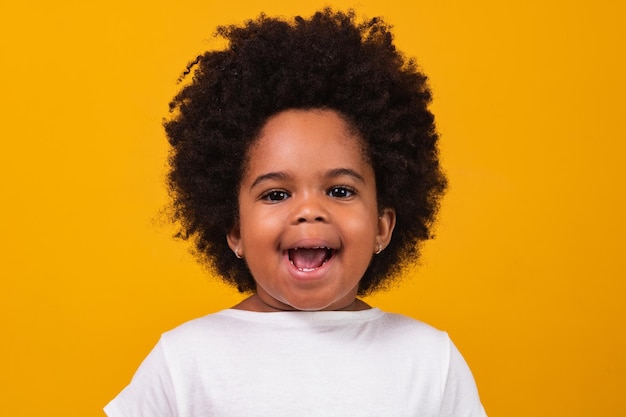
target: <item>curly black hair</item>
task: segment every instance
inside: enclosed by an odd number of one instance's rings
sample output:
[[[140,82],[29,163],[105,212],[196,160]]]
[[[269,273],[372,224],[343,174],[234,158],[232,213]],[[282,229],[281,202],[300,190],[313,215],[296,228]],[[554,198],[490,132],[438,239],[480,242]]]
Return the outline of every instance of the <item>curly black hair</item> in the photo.
[[[171,147],[168,183],[173,202],[172,217],[181,229],[179,236],[194,241],[196,254],[204,265],[210,267],[242,292],[255,291],[255,282],[244,261],[237,259],[227,244],[226,235],[238,223],[238,190],[245,167],[247,152],[269,117],[287,109],[331,109],[341,115],[362,137],[375,173],[379,208],[395,208],[397,218],[394,236],[385,251],[374,257],[359,286],[359,296],[384,287],[398,276],[403,266],[418,259],[421,242],[428,239],[447,181],[440,167],[434,117],[427,107],[432,99],[426,76],[420,72],[414,60],[405,58],[394,46],[389,26],[379,17],[357,23],[354,11],[341,12],[325,9],[306,19],[298,16],[288,21],[263,15],[240,26],[220,26],[216,33],[228,41],[227,49],[205,52],[189,64],[181,79],[187,81],[170,104],[170,118],[163,123]]]

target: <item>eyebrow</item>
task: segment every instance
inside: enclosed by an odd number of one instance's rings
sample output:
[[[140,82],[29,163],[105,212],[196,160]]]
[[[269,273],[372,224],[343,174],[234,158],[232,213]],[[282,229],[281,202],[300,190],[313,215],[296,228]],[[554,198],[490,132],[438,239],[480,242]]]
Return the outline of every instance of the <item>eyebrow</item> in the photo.
[[[335,178],[343,176],[348,176],[353,178],[353,179],[363,183],[365,182],[364,177],[356,171],[352,169],[346,168],[339,168],[328,171],[326,175],[327,178]]]
[[[356,171],[352,169],[348,168],[337,168],[328,171],[325,175],[326,178],[335,178],[343,176],[353,177],[352,178],[357,181],[363,183],[365,182],[364,177]],[[259,175],[253,182],[250,187],[250,190],[254,188],[259,184],[265,181],[272,180],[284,180],[290,177],[286,172],[270,172],[265,174]]]
[[[263,174],[258,176],[251,185],[249,189],[252,189],[258,185],[258,184],[268,180],[283,180],[289,177],[288,176],[287,174],[283,172],[271,172],[269,173]]]

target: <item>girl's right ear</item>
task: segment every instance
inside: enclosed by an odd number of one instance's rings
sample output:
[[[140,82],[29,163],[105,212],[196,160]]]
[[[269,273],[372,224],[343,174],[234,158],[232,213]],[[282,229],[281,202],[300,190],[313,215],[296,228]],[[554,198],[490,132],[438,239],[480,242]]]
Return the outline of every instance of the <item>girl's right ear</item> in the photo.
[[[238,258],[243,258],[243,249],[241,246],[241,236],[239,227],[235,225],[231,230],[226,237],[228,245]]]

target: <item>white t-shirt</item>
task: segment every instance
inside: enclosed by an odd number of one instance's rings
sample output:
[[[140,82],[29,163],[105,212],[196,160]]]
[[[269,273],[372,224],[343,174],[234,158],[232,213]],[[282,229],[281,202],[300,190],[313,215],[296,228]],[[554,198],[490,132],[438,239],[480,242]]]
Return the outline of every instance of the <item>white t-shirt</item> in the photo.
[[[308,312],[254,312],[229,309],[188,322],[165,334],[141,365],[130,384],[104,408],[109,417],[306,417],[360,417],[443,416],[484,417],[485,413],[479,399],[472,375],[464,360],[446,334],[418,321],[374,308],[355,312],[340,311]]]

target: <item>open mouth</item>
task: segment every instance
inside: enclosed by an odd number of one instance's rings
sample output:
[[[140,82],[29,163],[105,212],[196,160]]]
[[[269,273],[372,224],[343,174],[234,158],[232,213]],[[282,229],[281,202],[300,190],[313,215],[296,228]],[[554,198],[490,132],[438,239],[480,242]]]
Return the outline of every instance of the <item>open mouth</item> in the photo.
[[[294,248],[288,250],[288,256],[291,263],[299,270],[303,272],[309,272],[321,267],[334,256],[336,250],[326,247],[315,247],[311,248]]]

